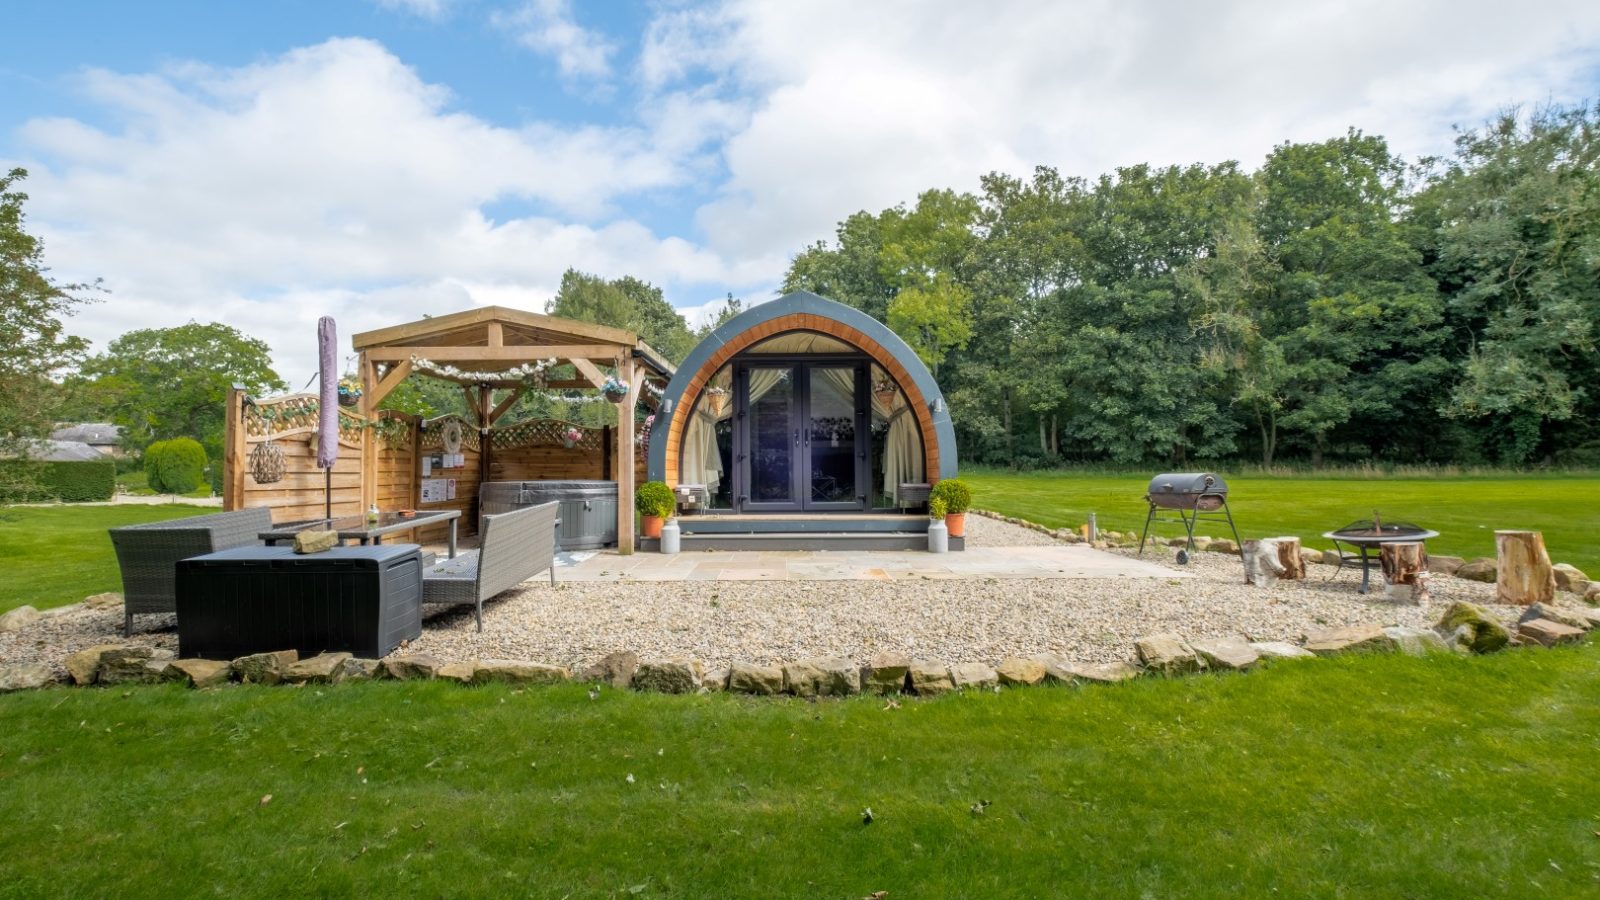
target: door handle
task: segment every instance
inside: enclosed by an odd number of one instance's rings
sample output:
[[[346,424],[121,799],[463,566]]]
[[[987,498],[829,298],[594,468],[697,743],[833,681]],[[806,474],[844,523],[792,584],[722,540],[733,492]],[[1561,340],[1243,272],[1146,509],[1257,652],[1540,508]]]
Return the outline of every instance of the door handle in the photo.
[[[794,446],[797,448],[801,447],[800,429],[794,429]]]

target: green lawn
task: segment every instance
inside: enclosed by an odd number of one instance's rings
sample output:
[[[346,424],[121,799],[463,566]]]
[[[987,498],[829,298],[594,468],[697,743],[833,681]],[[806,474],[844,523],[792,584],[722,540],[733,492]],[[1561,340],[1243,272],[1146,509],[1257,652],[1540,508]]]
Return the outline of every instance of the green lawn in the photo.
[[[1229,505],[1243,538],[1298,534],[1308,547],[1332,548],[1320,534],[1380,511],[1386,521],[1411,521],[1442,533],[1428,543],[1431,552],[1470,557],[1495,555],[1494,529],[1532,529],[1542,531],[1552,558],[1600,575],[1600,478],[1589,476],[1507,476],[1336,478],[1224,475],[1230,488]],[[1053,527],[1081,525],[1093,510],[1102,529],[1137,532],[1144,524],[1149,476],[1052,472],[1018,473],[978,470],[962,473],[974,490],[974,505]],[[1203,524],[1201,532],[1219,537],[1226,536],[1226,524]],[[1164,535],[1181,534],[1180,524],[1162,525]]]
[[[0,507],[0,556],[6,563],[6,577],[0,580],[0,613],[25,604],[41,609],[77,602],[90,594],[120,589],[121,581],[107,531],[110,527],[216,512],[212,509],[178,505],[146,506],[103,506]]]
[[[1246,675],[909,699],[890,709],[880,697],[813,703],[728,696],[670,697],[604,690],[592,700],[581,685],[521,690],[407,682],[317,688],[61,689],[0,696],[0,822],[6,823],[0,894],[37,897],[196,895],[280,897],[302,895],[859,898],[882,889],[892,898],[1096,896],[1587,897],[1600,893],[1600,786],[1592,761],[1600,733],[1600,644],[1472,658],[1369,657],[1281,664]]]
[[[134,495],[153,496],[157,493],[149,487],[147,473],[141,469],[136,469],[119,474],[116,478],[117,483],[125,493]],[[212,496],[210,485],[202,485],[182,496],[193,498],[207,498]]]

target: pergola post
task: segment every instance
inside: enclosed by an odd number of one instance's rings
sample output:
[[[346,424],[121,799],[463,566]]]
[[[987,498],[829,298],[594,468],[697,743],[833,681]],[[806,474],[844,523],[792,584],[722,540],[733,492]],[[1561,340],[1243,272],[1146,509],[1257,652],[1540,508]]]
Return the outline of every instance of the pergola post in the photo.
[[[627,382],[629,386],[626,398],[617,405],[617,419],[614,474],[618,487],[618,553],[625,555],[633,553],[635,546],[635,513],[633,500],[636,484],[636,447],[634,421],[637,401],[642,386],[639,372],[630,356],[619,356],[614,364],[617,377]]]
[[[361,352],[358,364],[362,382],[362,391],[360,408],[366,427],[362,428],[361,451],[361,515],[377,503],[378,481],[378,448],[374,426],[377,416],[377,407],[382,398],[378,394],[378,378],[375,364],[365,352]]]

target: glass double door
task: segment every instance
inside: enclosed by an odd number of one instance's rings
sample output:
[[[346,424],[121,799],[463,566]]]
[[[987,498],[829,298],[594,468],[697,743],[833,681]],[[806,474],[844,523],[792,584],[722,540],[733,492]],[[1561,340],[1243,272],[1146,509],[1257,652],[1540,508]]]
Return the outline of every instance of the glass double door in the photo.
[[[759,362],[742,363],[736,370],[738,408],[736,436],[739,478],[739,509],[751,512],[854,510],[865,509],[867,488],[866,370],[861,362]]]

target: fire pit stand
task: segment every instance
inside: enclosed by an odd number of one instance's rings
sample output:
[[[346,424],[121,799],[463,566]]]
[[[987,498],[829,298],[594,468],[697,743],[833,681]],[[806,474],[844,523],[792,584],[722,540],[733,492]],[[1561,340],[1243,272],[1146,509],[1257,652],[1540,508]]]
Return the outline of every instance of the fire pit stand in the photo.
[[[1336,530],[1323,533],[1323,537],[1332,541],[1339,558],[1338,565],[1328,580],[1337,576],[1347,563],[1361,565],[1362,577],[1359,593],[1364,594],[1368,592],[1372,562],[1378,556],[1373,551],[1388,543],[1407,542],[1423,542],[1440,534],[1410,523],[1384,523],[1375,510],[1373,519],[1355,522]]]
[[[1175,560],[1181,565],[1186,564],[1195,550],[1194,535],[1196,524],[1201,521],[1227,522],[1243,561],[1242,544],[1227,504],[1228,487],[1221,477],[1211,473],[1164,473],[1152,479],[1145,497],[1149,506],[1138,552],[1142,554],[1152,524],[1158,521],[1181,521],[1186,531],[1187,541]],[[1170,512],[1178,513],[1178,520],[1171,519]]]

